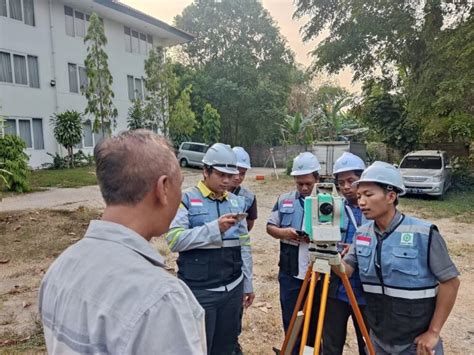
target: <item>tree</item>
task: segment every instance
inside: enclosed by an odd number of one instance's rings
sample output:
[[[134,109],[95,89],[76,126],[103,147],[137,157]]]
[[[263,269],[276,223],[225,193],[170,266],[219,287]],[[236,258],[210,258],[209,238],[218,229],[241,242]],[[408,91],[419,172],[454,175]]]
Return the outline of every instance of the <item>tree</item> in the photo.
[[[54,114],[51,119],[51,123],[53,126],[53,131],[55,138],[58,142],[60,144],[66,148],[68,154],[69,160],[69,166],[74,168],[74,159],[73,150],[74,146],[80,143],[82,139],[83,128],[82,127],[82,117],[80,113],[73,110],[69,110],[62,113]]]
[[[19,192],[26,192],[30,190],[28,179],[30,172],[28,166],[28,162],[29,158],[25,152],[26,146],[25,142],[19,137],[15,135],[6,134],[2,137],[0,137],[0,167],[1,165],[0,173],[1,179],[6,185],[9,190]]]
[[[206,104],[204,108],[202,129],[204,142],[210,145],[210,144],[221,141],[220,140],[221,124],[220,120],[220,116],[217,110],[210,105],[211,104]]]
[[[311,119],[307,118],[302,118],[302,114],[298,113],[293,116],[289,115],[285,118],[282,124],[279,124],[283,140],[285,144],[293,145],[306,144],[311,144],[313,141],[312,129],[313,130]]]
[[[189,139],[196,129],[197,125],[195,114],[191,108],[191,104],[190,95],[192,91],[192,86],[188,85],[180,94],[179,98],[176,101],[172,109],[169,126],[171,139],[178,147],[181,142]]]
[[[182,14],[175,18],[175,25],[196,35],[195,40],[183,46],[182,58],[189,69],[186,76],[182,81],[181,86],[193,84],[192,105],[195,111],[200,113],[204,104],[209,103],[218,110],[222,121],[222,140],[235,145],[249,145],[259,142],[272,143],[279,140],[280,134],[277,124],[284,120],[287,100],[293,83],[295,66],[293,53],[288,49],[286,43],[268,12],[256,0],[223,0],[219,2],[212,0],[195,0],[192,4],[185,8]],[[198,116],[198,121],[202,122],[203,118]]]
[[[85,60],[86,72],[88,80],[88,84],[83,91],[88,101],[85,113],[90,114],[94,117],[93,126],[93,131],[97,133],[100,129],[103,136],[111,133],[111,129],[116,126],[116,119],[118,112],[113,103],[114,93],[112,90],[113,79],[108,67],[108,57],[104,49],[107,43],[107,39],[105,35],[102,21],[95,12],[90,17],[90,22],[84,42],[87,44],[87,56]]]
[[[128,113],[127,122],[127,126],[129,130],[134,130],[144,128],[148,127],[147,126],[144,115],[143,102],[139,99],[135,99],[137,100],[134,100],[131,107],[129,108]]]
[[[164,60],[162,50],[158,48],[150,49],[148,58],[145,61],[145,70],[146,76],[145,81],[145,85],[147,92],[144,111],[147,122],[152,125],[157,127],[161,134],[168,138],[170,133],[170,113],[178,92],[178,79],[173,70],[173,65],[170,59]]]
[[[405,97],[399,94],[392,94],[383,89],[380,85],[373,85],[364,88],[364,96],[363,100],[353,111],[361,121],[378,134],[380,140],[389,146],[401,150],[403,154],[413,149],[417,146],[420,134],[420,126],[407,119],[406,102]]]

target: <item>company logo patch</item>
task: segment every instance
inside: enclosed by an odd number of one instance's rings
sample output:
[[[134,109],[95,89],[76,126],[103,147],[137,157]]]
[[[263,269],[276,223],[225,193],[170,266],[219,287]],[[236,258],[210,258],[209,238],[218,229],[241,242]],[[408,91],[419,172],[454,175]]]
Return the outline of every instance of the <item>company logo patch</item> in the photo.
[[[401,245],[413,246],[414,233],[402,233],[401,237],[400,244]]]
[[[367,236],[357,236],[356,241],[356,245],[369,246],[371,241],[371,237]]]
[[[238,201],[233,199],[231,199],[230,202],[233,207],[238,207]]]
[[[191,199],[190,202],[191,206],[202,207],[203,205],[203,201],[200,199]]]
[[[284,200],[282,204],[282,207],[290,208],[293,207],[293,200]]]

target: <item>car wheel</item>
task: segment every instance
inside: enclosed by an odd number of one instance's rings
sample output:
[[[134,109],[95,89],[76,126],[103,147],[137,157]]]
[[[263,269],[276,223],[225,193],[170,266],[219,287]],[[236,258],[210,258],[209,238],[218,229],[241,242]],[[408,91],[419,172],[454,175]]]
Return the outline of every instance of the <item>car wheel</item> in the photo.
[[[184,168],[188,166],[188,163],[186,159],[184,158],[183,157],[180,161],[180,166]]]

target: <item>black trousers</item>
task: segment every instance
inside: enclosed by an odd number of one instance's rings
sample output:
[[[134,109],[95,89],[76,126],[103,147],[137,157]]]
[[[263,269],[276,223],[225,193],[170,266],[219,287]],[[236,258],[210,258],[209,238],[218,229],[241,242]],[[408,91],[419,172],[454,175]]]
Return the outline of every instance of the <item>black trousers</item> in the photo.
[[[358,353],[361,355],[366,355],[365,344],[363,337],[350,304],[341,300],[328,297],[323,334],[323,355],[342,355],[347,333],[347,323],[350,316],[352,319],[356,333],[358,346]],[[366,325],[368,327],[364,311],[365,306],[359,306]]]
[[[208,354],[223,355],[231,355],[234,349],[240,329],[241,322],[240,318],[243,296],[243,281],[237,287],[230,291],[212,291],[191,289],[196,298],[205,311],[205,319],[206,337]]]

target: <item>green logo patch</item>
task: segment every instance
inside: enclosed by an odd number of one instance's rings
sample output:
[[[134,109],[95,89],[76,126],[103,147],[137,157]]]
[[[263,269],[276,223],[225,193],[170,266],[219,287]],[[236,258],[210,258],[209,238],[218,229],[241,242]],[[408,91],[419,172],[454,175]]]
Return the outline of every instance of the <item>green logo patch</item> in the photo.
[[[400,243],[400,245],[404,245],[413,246],[413,242],[414,234],[412,233],[402,233]]]
[[[238,201],[233,199],[230,200],[232,206],[234,207],[238,207]]]

